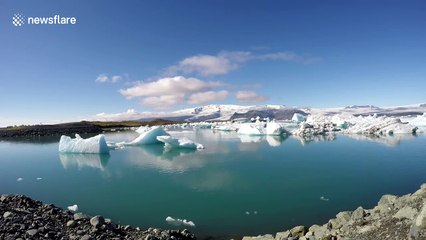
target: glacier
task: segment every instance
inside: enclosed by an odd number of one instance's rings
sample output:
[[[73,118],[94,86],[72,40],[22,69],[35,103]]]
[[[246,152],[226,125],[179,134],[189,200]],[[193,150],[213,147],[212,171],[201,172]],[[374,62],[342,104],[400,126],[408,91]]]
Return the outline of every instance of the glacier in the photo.
[[[109,148],[106,142],[105,137],[102,133],[98,135],[90,138],[84,139],[78,134],[76,134],[74,139],[68,136],[62,135],[60,139],[59,146],[59,153],[90,153],[105,154],[109,154]]]

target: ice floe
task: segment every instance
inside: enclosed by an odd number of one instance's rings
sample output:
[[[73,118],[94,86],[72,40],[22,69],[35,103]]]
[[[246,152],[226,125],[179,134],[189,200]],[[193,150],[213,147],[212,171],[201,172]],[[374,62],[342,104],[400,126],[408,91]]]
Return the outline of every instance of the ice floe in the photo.
[[[177,148],[196,149],[204,149],[204,147],[202,144],[193,142],[193,141],[187,138],[174,138],[170,136],[157,136],[157,140],[164,143],[166,148]]]
[[[169,216],[166,218],[166,222],[168,222],[170,224],[178,226],[184,226],[195,227],[195,223],[193,221],[189,221],[185,219],[175,219]]]
[[[73,205],[69,206],[68,205],[67,209],[74,212],[78,211],[78,205],[76,204]]]
[[[76,134],[74,139],[68,136],[62,135],[60,139],[59,146],[59,152],[64,153],[90,153],[107,154],[109,153],[109,149],[103,134],[98,135],[90,138],[84,139],[78,134]]]

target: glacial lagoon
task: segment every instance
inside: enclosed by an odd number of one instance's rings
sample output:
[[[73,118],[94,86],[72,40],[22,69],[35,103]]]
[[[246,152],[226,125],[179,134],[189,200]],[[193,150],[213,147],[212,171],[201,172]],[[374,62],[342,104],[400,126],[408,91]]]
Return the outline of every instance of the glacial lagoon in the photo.
[[[164,150],[162,144],[123,148],[111,151],[109,155],[87,154],[58,154],[59,137],[20,138],[0,141],[0,193],[24,194],[33,198],[65,208],[76,203],[80,211],[92,215],[100,214],[120,224],[138,226],[142,228],[155,227],[167,229],[174,228],[188,228],[200,238],[211,236],[221,238],[272,233],[299,225],[323,224],[341,210],[352,210],[361,205],[366,208],[374,206],[382,195],[387,193],[400,195],[415,191],[421,184],[426,182],[426,136],[398,135],[381,138],[372,138],[359,135],[337,135],[307,139],[292,137],[259,137],[239,136],[234,132],[214,132],[210,129],[171,131],[172,136],[187,137],[206,146],[204,150]],[[106,133],[107,140],[116,142],[133,140],[138,134],[131,131]],[[172,225],[165,220],[167,216],[193,221],[196,227]]]

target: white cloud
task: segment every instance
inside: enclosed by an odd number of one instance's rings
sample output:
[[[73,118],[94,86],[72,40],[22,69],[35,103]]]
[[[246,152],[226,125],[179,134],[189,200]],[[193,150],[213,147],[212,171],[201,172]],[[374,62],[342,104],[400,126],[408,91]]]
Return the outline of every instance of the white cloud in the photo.
[[[275,53],[271,53],[259,55],[255,57],[256,59],[263,60],[277,60],[295,62],[299,63],[308,64],[318,62],[322,60],[320,58],[307,56],[301,55],[291,52],[277,52]]]
[[[192,94],[189,98],[187,102],[190,104],[202,104],[217,101],[222,101],[226,99],[229,95],[229,92],[224,90],[220,91],[209,91]]]
[[[196,73],[200,74],[204,76],[225,74],[237,68],[240,63],[247,61],[250,56],[250,52],[222,52],[215,56],[213,55],[197,55],[188,57],[182,60],[176,65],[172,66],[168,68],[168,74],[175,74],[180,72],[185,74]]]
[[[236,92],[235,96],[238,101],[242,103],[252,103],[261,102],[267,100],[267,97],[260,95],[255,92],[251,91],[240,91]]]
[[[166,75],[174,75],[179,73],[190,74],[196,73],[205,76],[221,75],[226,74],[233,70],[237,69],[240,65],[248,61],[258,60],[265,61],[284,61],[301,63],[305,64],[314,63],[319,61],[322,59],[298,54],[291,52],[276,52],[264,54],[255,54],[249,51],[223,51],[215,55],[196,55],[188,57],[180,61],[175,65],[169,67],[166,71]]]
[[[137,97],[157,97],[165,95],[176,95],[189,94],[198,92],[208,90],[213,87],[224,85],[219,82],[208,82],[200,80],[196,78],[186,78],[182,76],[176,76],[174,77],[168,77],[164,78],[151,82],[138,82],[133,86],[129,88],[120,90],[121,94],[129,99]]]
[[[203,81],[196,78],[186,78],[182,76],[176,76],[174,77],[170,77],[162,78],[152,82],[137,82],[132,87],[125,89],[121,89],[120,93],[128,99],[137,98],[141,98],[141,104],[150,106],[154,108],[166,108],[181,103],[185,102],[189,95],[191,95],[188,101],[195,102],[200,101],[201,96],[195,95],[197,94],[212,91],[213,88],[224,86],[224,84],[220,82]],[[220,91],[219,94],[214,94],[210,93],[209,97],[212,99],[223,98],[226,91]]]
[[[119,75],[114,75],[110,77],[106,74],[101,74],[96,78],[95,82],[104,83],[115,83],[120,81],[123,80],[123,77]]]
[[[182,103],[184,100],[184,96],[183,94],[181,95],[167,95],[151,97],[147,97],[142,100],[141,104],[143,105],[147,105],[157,109],[165,109],[177,104]]]

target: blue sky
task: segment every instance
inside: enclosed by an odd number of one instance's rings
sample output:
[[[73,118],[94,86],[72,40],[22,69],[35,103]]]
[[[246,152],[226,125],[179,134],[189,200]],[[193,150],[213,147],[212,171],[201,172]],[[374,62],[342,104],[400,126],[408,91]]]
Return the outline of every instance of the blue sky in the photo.
[[[101,112],[116,113],[132,109],[139,111],[167,111],[210,103],[231,104],[282,104],[292,106],[330,107],[363,104],[387,106],[426,102],[426,3],[422,1],[333,1],[165,1],[49,1],[7,1],[0,1],[0,125],[75,120],[89,117]],[[65,17],[77,17],[77,25],[26,25],[19,27],[12,25],[12,16],[18,12],[27,17],[49,17],[58,14]]]

